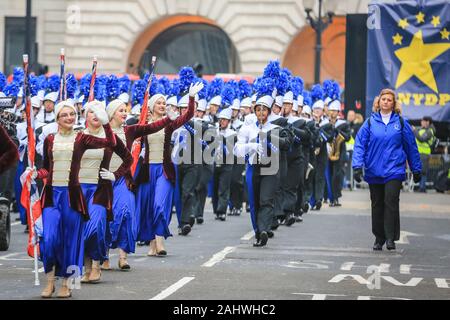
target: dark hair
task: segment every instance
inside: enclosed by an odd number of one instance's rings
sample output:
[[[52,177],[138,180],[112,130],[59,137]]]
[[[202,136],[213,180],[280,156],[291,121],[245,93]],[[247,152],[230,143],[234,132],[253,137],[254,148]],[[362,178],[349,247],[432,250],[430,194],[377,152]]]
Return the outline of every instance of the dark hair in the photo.
[[[432,118],[429,116],[424,116],[422,120],[429,122],[431,125],[432,121]]]

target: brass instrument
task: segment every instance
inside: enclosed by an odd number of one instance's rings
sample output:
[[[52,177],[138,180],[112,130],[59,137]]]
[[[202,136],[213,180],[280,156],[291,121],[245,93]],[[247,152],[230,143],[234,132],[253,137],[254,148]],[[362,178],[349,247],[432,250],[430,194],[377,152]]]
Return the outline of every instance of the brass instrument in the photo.
[[[330,161],[334,162],[339,160],[340,156],[341,145],[345,140],[344,136],[340,133],[339,133],[329,145],[330,145],[331,149],[328,156]]]

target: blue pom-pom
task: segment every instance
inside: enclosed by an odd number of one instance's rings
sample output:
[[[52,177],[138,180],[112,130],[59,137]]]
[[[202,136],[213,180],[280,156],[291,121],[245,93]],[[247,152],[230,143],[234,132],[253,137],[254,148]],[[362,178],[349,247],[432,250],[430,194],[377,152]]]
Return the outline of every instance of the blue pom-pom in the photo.
[[[120,92],[120,84],[118,79],[117,76],[113,75],[110,75],[107,79],[106,89],[107,93],[107,98],[108,102],[115,100],[119,96]]]
[[[166,94],[170,91],[171,84],[170,80],[166,77],[163,77],[159,79],[159,84],[163,86]]]
[[[24,70],[22,68],[18,67],[15,67],[13,71],[13,80],[11,81],[18,83],[19,86],[22,86],[24,81]]]
[[[258,82],[258,88],[257,95],[258,93],[258,98],[265,96],[272,96],[273,92],[275,88],[275,81],[271,78],[264,78],[259,81]]]
[[[66,75],[66,84],[67,98],[70,99],[74,99],[75,97],[75,93],[77,89],[77,81],[74,75],[75,74],[70,73]]]
[[[258,91],[259,85],[261,81],[264,78],[262,77],[257,77],[254,81],[252,85],[253,91],[253,93],[257,93]]]
[[[302,94],[304,98],[304,105],[307,105],[311,107],[312,105],[312,101],[311,94],[309,91],[305,90],[304,89]]]
[[[198,80],[202,82],[204,86],[202,90],[198,93],[199,97],[200,100],[207,99],[208,93],[208,88],[209,84],[207,80],[201,78]]]
[[[211,82],[208,87],[208,100],[210,100],[216,96],[217,96],[221,95],[222,89],[222,88],[224,85],[223,79],[219,78],[214,78]]]
[[[90,88],[90,83],[92,76],[89,72],[88,74],[85,74],[80,80],[80,92],[84,97],[84,102],[87,102],[89,96]]]
[[[225,105],[232,105],[236,95],[235,92],[233,83],[227,82],[222,89],[221,95],[222,99],[222,104]]]
[[[247,80],[243,79],[242,78],[239,82],[239,88],[241,100],[242,99],[252,96],[252,87],[248,82]]]
[[[320,84],[315,84],[311,89],[311,93],[312,103],[314,103],[319,100],[322,100],[324,95],[324,92]]]
[[[152,81],[150,88],[150,96],[152,96],[156,94],[161,94],[165,95],[166,92],[165,89],[164,85],[160,83],[160,81],[155,77],[157,76],[153,76]]]
[[[135,81],[132,87],[132,100],[133,106],[139,104],[141,104],[142,105],[144,98],[146,88],[147,84],[144,80],[139,80]]]
[[[38,87],[39,85],[37,77],[36,77],[33,75],[29,75],[28,86],[29,84],[30,95],[32,96],[36,96],[38,92],[39,88]]]
[[[233,88],[234,94],[234,99],[238,99],[240,100],[241,98],[239,84],[236,80],[232,79],[227,82],[228,86],[229,85]]]
[[[60,88],[60,78],[57,74],[50,76],[47,81],[47,93],[54,92],[58,92]]]
[[[120,94],[125,93],[129,93],[131,85],[131,82],[128,76],[129,75],[125,75],[120,78],[119,79],[119,90]]]
[[[292,76],[291,72],[286,68],[285,68],[281,70],[278,80],[276,84],[277,91],[277,95],[281,95],[283,96],[289,89],[290,84]]]
[[[292,91],[294,96],[294,99],[297,99],[297,96],[303,93],[304,83],[301,77],[294,77],[291,79],[290,86],[290,91]]]
[[[7,83],[7,81],[5,76],[1,71],[0,74],[0,92],[3,92],[3,90],[5,87]]]
[[[329,97],[333,100],[340,100],[341,92],[341,91],[340,87],[338,83],[334,81],[332,86],[333,88],[332,95]]]
[[[94,96],[96,100],[101,101],[106,101],[107,95],[107,86],[108,78],[106,75],[102,75],[98,77],[97,77],[95,82],[94,85]]]
[[[275,84],[277,82],[280,75],[281,69],[280,63],[277,59],[276,61],[270,61],[266,67],[265,67],[263,75],[264,78],[270,78],[275,81]]]
[[[19,88],[20,90],[19,84],[16,82],[12,81],[10,84],[6,85],[3,91],[6,96],[11,97],[17,97],[18,92],[19,94]]]
[[[190,86],[194,81],[196,77],[196,75],[192,67],[182,67],[179,73],[180,87],[181,93],[185,93],[189,90]]]
[[[180,93],[180,84],[179,79],[173,79],[171,83],[170,90],[168,93],[170,97],[174,97],[174,96],[178,97]]]
[[[45,91],[47,88],[47,80],[45,76],[46,75],[41,75],[37,77],[38,81],[38,91],[43,90]]]

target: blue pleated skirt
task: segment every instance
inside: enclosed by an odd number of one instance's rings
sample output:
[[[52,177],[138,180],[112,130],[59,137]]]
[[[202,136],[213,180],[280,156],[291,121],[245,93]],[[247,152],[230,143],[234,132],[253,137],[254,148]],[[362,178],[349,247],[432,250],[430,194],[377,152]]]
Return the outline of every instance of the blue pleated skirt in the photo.
[[[136,222],[139,217],[138,211],[135,204],[135,195],[127,187],[125,178],[122,177],[114,183],[113,190],[113,210],[114,220],[108,225],[110,226],[111,238],[110,249],[120,248],[127,253],[135,253],[135,243],[137,236],[137,226]]]
[[[140,185],[138,189],[136,200],[138,210],[140,214],[139,223],[139,227],[137,239],[139,241],[151,241],[157,236],[167,237],[172,236],[169,229],[174,188],[168,179],[164,175],[162,164],[149,164],[149,182]]]
[[[97,184],[81,184],[82,191],[87,203],[90,220],[86,222],[84,229],[83,236],[85,243],[85,255],[94,260],[102,262],[107,259],[107,249],[111,238],[109,228],[107,221],[107,212],[105,207],[97,204],[93,203],[95,192],[97,188]]]
[[[42,213],[43,225],[43,232],[40,244],[40,255],[44,265],[45,272],[48,273],[55,267],[55,275],[59,277],[82,276],[84,253],[84,247],[83,230],[85,225],[82,215],[70,207],[69,192],[67,187],[53,187],[53,202],[54,206],[45,208]]]

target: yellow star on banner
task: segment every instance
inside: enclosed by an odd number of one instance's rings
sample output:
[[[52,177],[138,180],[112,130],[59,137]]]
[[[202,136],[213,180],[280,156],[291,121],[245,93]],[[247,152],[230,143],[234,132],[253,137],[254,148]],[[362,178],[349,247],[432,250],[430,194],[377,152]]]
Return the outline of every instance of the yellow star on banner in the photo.
[[[404,29],[410,24],[407,21],[406,17],[405,19],[400,19],[398,23],[398,26],[402,28],[403,29]]]
[[[432,25],[436,28],[440,23],[440,16],[433,16],[431,24],[434,24]]]
[[[398,33],[396,35],[392,37],[393,39],[393,44],[396,45],[396,44],[398,45],[402,45],[402,41],[403,37]]]
[[[440,31],[442,39],[450,40],[450,32],[445,28],[441,31]]]
[[[418,24],[426,22],[425,21],[425,16],[423,12],[419,12],[416,16],[417,22]]]
[[[437,43],[425,44],[423,41],[422,31],[420,29],[414,36],[409,46],[399,49],[394,52],[397,57],[401,62],[401,66],[399,72],[396,83],[396,89],[406,82],[412,77],[415,76],[431,89],[437,93],[438,89],[430,62],[450,48],[450,43]]]

